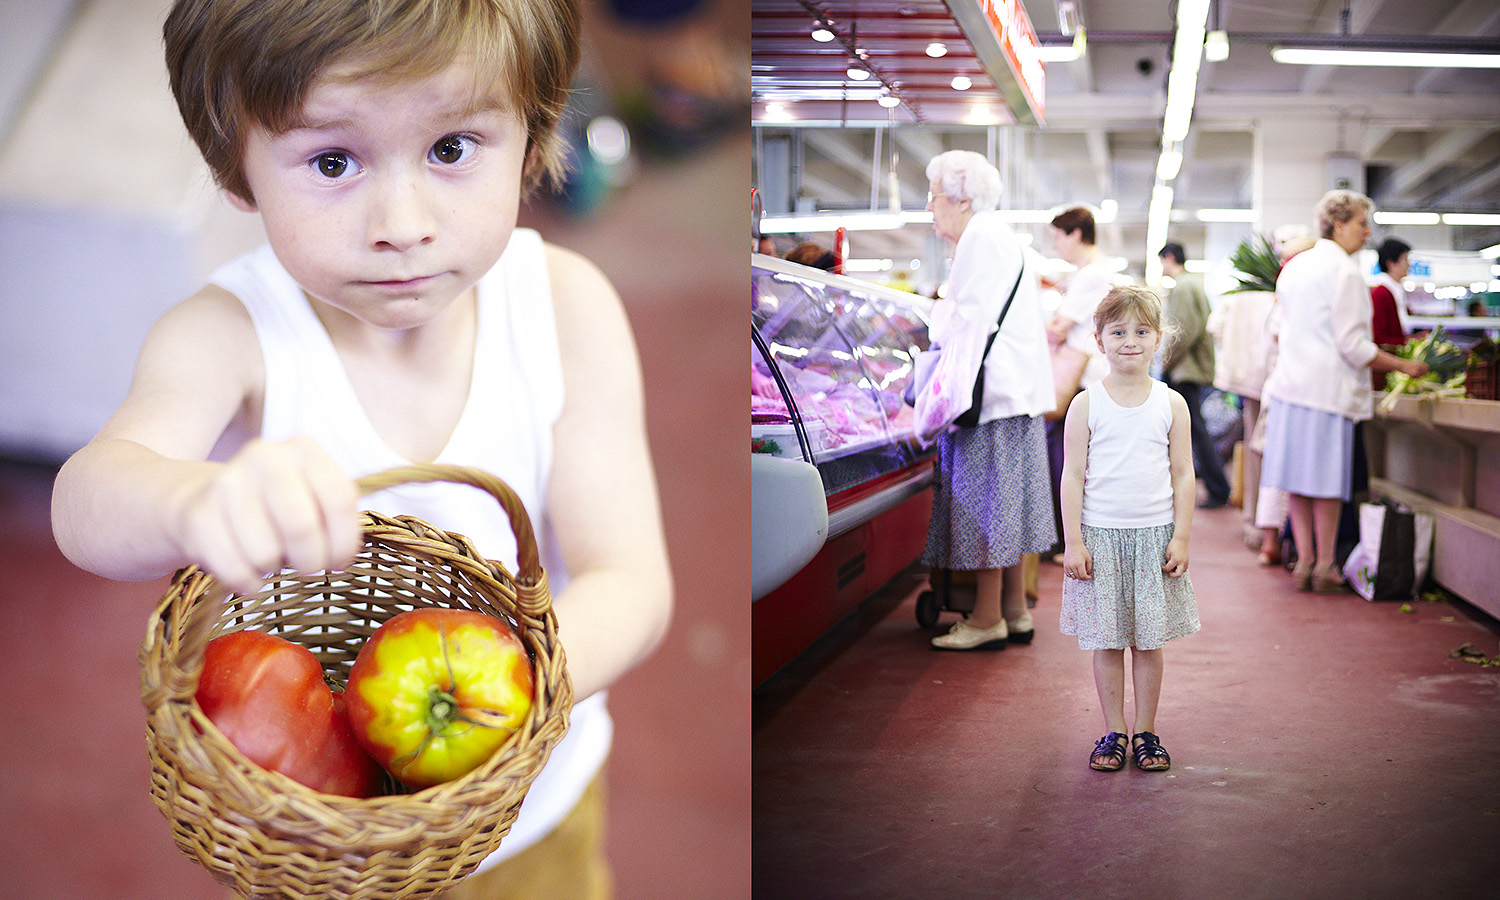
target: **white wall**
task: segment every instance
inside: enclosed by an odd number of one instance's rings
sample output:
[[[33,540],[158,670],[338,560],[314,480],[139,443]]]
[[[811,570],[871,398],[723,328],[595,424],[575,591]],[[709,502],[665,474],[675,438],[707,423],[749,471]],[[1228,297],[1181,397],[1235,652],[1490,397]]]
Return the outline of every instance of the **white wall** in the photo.
[[[143,336],[159,314],[194,290],[215,266],[263,239],[257,217],[233,211],[216,193],[178,118],[166,81],[159,33],[168,0],[97,0],[81,4],[53,0],[21,15],[28,27],[9,29],[18,4],[5,0],[0,32],[0,103],[16,98],[0,125],[0,420],[0,455],[60,461],[91,437],[124,395]]]

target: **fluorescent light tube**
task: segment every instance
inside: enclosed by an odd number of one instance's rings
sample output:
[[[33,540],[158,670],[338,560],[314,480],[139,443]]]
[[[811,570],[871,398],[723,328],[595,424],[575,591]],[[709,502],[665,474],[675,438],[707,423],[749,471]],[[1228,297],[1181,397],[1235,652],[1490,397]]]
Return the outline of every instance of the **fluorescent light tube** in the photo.
[[[1160,155],[1156,171],[1157,178],[1163,181],[1170,181],[1176,177],[1183,161],[1183,156],[1181,152],[1176,150],[1164,150]]]
[[[1204,208],[1197,211],[1196,216],[1199,221],[1206,222],[1255,222],[1259,213],[1254,209],[1230,208]]]
[[[1272,58],[1278,63],[1308,65],[1458,68],[1500,68],[1500,54],[1334,49],[1295,48],[1277,46],[1272,49]]]
[[[1376,211],[1373,215],[1374,223],[1382,225],[1438,225],[1441,217],[1435,212],[1414,212]]]
[[[1500,214],[1458,213],[1445,213],[1441,215],[1442,223],[1452,225],[1500,225]]]

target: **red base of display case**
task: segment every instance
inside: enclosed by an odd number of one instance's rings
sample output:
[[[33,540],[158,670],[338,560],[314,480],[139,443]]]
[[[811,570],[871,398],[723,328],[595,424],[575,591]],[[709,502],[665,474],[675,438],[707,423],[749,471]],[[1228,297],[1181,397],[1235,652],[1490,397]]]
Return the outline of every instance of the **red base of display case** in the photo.
[[[932,504],[932,492],[929,488],[848,532],[829,540],[809,564],[778,588],[752,604],[752,683],[759,685],[778,671],[921,555],[925,545]]]

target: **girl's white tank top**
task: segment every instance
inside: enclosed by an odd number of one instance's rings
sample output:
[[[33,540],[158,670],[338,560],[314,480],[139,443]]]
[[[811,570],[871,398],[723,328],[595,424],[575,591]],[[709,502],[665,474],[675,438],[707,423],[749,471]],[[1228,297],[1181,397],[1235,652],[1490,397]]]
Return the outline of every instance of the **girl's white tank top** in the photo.
[[[535,230],[517,228],[497,265],[477,285],[477,330],[470,395],[450,440],[435,461],[478,468],[504,479],[520,497],[532,521],[551,590],[555,596],[568,584],[546,516],[546,488],[552,460],[552,427],[564,405],[562,371],[543,243]],[[317,440],[352,478],[409,463],[382,441],[361,406],[332,341],[299,287],[266,244],[220,268],[209,279],[239,298],[255,325],[265,363],[264,412],[260,438],[272,441],[307,435]],[[602,767],[613,735],[604,691],[574,706],[569,730],[534,783],[507,837],[485,866],[518,853],[549,833],[573,807]],[[516,546],[506,517],[488,493],[465,485],[438,483],[400,486],[362,498],[361,507],[394,515],[414,515],[442,529],[469,536],[482,554],[516,571]]]
[[[1081,520],[1083,524],[1103,528],[1144,528],[1173,523],[1173,499],[1168,451],[1168,438],[1172,417],[1168,386],[1155,380],[1145,402],[1135,407],[1123,407],[1114,401],[1101,380],[1087,388],[1089,400],[1089,437]]]

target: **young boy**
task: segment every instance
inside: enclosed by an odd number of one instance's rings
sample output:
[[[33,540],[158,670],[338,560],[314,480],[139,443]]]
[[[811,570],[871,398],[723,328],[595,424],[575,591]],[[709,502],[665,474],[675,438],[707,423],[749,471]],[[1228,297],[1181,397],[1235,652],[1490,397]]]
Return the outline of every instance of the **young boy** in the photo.
[[[594,265],[515,226],[521,196],[559,173],[560,143],[555,130],[578,54],[578,16],[572,0],[418,0],[397,4],[321,0],[178,0],[164,27],[171,84],[188,129],[233,205],[261,215],[270,244],[221,268],[203,289],[164,315],[147,337],[128,396],[94,440],[64,465],[56,482],[52,516],[58,545],[79,566],[115,579],[146,580],[195,562],[237,591],[253,590],[272,571],[338,569],[358,551],[358,508],[413,515],[474,539],[479,551],[515,569],[515,545],[498,503],[474,488],[448,484],[405,486],[358,499],[353,478],[412,461],[437,461],[481,468],[505,479],[523,499],[537,530],[576,696],[569,734],[554,751],[499,852],[450,897],[606,897],[609,885],[600,846],[597,780],[611,737],[603,689],[650,652],[665,630],[673,600],[645,431],[639,369],[628,325],[614,290]]]

